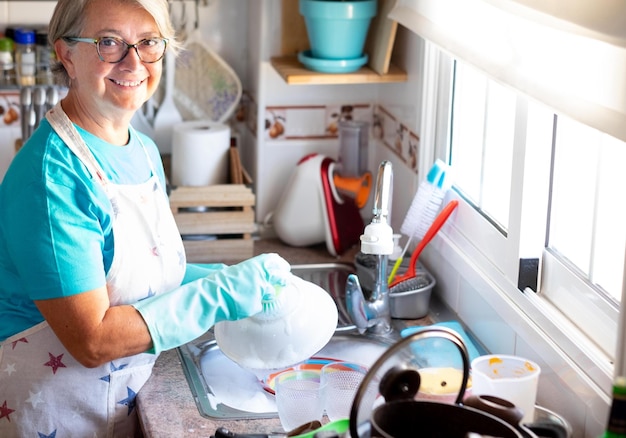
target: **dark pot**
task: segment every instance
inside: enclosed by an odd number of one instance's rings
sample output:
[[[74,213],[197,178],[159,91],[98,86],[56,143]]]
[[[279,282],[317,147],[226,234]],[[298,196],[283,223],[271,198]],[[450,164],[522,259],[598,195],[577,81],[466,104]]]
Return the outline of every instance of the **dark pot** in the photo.
[[[371,417],[372,436],[387,438],[406,438],[418,436],[422,438],[465,438],[470,431],[478,434],[506,438],[513,438],[534,437],[535,435],[528,433],[523,434],[501,419],[495,416],[471,407],[433,402],[409,400],[387,402],[376,408]]]

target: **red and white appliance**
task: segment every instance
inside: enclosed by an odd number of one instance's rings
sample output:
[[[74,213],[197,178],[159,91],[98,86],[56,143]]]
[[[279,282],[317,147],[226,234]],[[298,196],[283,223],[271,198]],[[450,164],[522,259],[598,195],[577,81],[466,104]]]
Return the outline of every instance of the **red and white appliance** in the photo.
[[[334,180],[336,163],[332,158],[315,153],[306,156],[301,159],[290,179],[273,215],[273,224],[278,237],[286,244],[297,247],[308,246],[325,242],[329,253],[334,256],[341,254],[359,242],[365,226],[354,198],[338,192]]]

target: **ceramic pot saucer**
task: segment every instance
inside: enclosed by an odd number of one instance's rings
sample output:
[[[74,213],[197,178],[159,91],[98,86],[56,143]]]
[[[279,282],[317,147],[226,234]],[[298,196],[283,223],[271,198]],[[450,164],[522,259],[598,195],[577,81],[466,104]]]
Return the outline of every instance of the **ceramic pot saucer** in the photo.
[[[322,59],[313,57],[310,50],[306,50],[298,53],[298,59],[307,69],[325,73],[346,73],[353,72],[357,70],[367,63],[368,59],[367,53],[360,57],[351,59]]]

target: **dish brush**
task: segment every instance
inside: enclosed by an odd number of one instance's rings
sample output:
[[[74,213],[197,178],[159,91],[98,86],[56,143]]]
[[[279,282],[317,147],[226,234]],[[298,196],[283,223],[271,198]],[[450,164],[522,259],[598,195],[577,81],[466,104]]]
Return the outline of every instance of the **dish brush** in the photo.
[[[409,237],[400,255],[396,261],[388,278],[388,284],[391,285],[399,267],[413,239],[422,239],[437,215],[441,206],[449,184],[446,178],[446,173],[447,165],[441,160],[437,159],[431,168],[425,180],[420,184],[399,231]]]
[[[418,289],[424,286],[423,281],[418,274],[416,269],[418,258],[427,245],[435,236],[443,226],[458,205],[458,200],[454,199],[447,204],[436,217],[427,231],[423,239],[421,239],[410,259],[408,270],[391,282],[390,287],[390,293],[400,293]]]

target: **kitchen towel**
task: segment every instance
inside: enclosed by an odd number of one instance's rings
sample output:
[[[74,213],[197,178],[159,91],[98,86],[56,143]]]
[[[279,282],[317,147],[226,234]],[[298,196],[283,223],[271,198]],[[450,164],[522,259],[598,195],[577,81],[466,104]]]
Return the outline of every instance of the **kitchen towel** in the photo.
[[[172,185],[177,186],[202,186],[227,183],[229,165],[230,129],[227,125],[210,121],[188,121],[174,125],[171,163],[172,169]]]
[[[265,390],[263,384],[252,371],[243,368],[224,355],[218,348],[207,351],[200,360],[200,364],[204,378],[210,390],[207,394],[209,402],[215,410],[219,403],[244,412],[257,413],[277,413],[277,409],[274,395]]]

